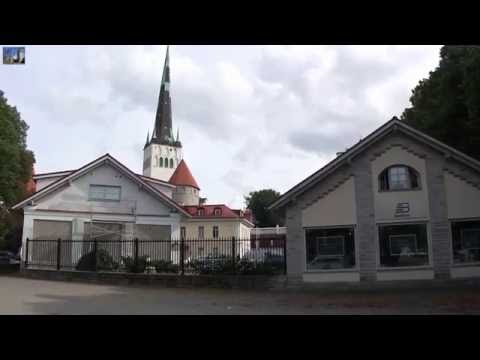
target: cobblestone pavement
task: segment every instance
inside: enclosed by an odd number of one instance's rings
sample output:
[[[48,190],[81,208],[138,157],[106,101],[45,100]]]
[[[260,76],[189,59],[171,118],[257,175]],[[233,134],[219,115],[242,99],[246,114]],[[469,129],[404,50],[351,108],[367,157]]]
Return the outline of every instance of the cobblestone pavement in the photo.
[[[248,291],[199,288],[195,289],[150,287],[146,286],[117,286],[72,282],[39,280],[3,275],[0,279],[0,314],[198,314],[322,314],[480,314],[480,288],[476,286],[462,286],[437,289],[406,288],[369,291],[330,290],[312,291]]]

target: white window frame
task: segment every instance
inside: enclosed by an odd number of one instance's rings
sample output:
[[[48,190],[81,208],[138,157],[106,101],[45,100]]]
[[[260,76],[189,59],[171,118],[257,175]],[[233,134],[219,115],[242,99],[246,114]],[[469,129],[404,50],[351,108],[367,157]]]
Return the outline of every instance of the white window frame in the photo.
[[[204,226],[198,226],[198,240],[204,240],[205,228]]]
[[[411,255],[424,255],[427,253],[423,252],[419,252],[418,250],[418,246],[417,235],[415,234],[398,234],[396,235],[389,235],[390,251],[390,255],[393,256],[399,256],[403,254],[399,253],[393,253],[392,250],[392,238],[405,237],[413,237],[414,241],[414,251],[408,254]]]
[[[376,223],[375,239],[376,263],[377,264],[376,269],[382,271],[396,271],[404,269],[430,269],[434,267],[433,254],[431,236],[431,227],[430,223],[426,221],[422,222],[415,221],[413,222],[394,222]],[[382,266],[380,258],[380,243],[379,230],[380,226],[396,226],[398,225],[426,225],[427,245],[427,252],[428,264],[416,266],[404,266],[394,267]]]
[[[303,264],[303,269],[304,273],[324,273],[347,272],[357,272],[360,270],[359,263],[359,259],[360,255],[357,237],[357,224],[352,224],[350,225],[343,225],[321,226],[303,227],[303,236],[302,234],[303,250],[302,258]],[[318,229],[346,229],[352,229],[354,238],[354,246],[355,262],[355,266],[350,268],[328,269],[307,269],[307,263],[306,232],[307,230]],[[289,256],[288,253],[287,251],[287,256]]]
[[[121,201],[122,193],[122,187],[117,185],[108,185],[94,184],[90,184],[89,187],[89,193],[88,197],[89,201],[100,201],[115,202],[119,202]],[[92,196],[92,189],[94,188],[101,188],[105,189],[112,188],[118,189],[118,199],[119,200],[115,199],[97,198]]]
[[[212,227],[212,233],[213,239],[218,239],[219,237],[219,227],[216,225]],[[215,229],[217,230],[216,233],[216,237],[215,234]]]

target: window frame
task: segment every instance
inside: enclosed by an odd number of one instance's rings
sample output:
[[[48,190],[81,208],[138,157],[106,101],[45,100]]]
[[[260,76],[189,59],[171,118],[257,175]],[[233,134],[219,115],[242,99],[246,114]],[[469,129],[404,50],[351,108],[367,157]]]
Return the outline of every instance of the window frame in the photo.
[[[359,249],[357,237],[357,224],[352,224],[350,225],[343,225],[321,226],[315,226],[303,227],[303,235],[304,253],[302,257],[303,259],[303,265],[304,273],[324,273],[347,272],[359,272],[360,268],[359,265]],[[354,253],[355,265],[350,268],[326,269],[308,269],[307,258],[307,245],[306,240],[307,230],[314,230],[317,229],[321,230],[338,229],[351,229],[353,233]]]
[[[424,269],[433,269],[434,265],[433,258],[432,242],[431,237],[431,227],[430,222],[426,221],[402,221],[400,222],[384,222],[376,223],[375,240],[376,262],[376,267],[377,271],[394,271]],[[428,264],[423,265],[407,266],[400,266],[394,267],[384,266],[381,264],[380,247],[380,236],[379,231],[380,226],[400,226],[403,225],[425,225],[426,230],[427,244],[427,252]]]
[[[198,226],[198,240],[204,240],[205,238],[205,227],[203,226]],[[201,228],[201,232],[200,230]]]
[[[413,191],[418,191],[422,190],[421,179],[420,173],[413,167],[409,165],[405,164],[394,164],[386,167],[378,174],[377,179],[378,188],[378,192],[382,193],[383,192],[392,192]],[[388,188],[382,189],[382,182],[383,184],[382,178],[384,178],[386,173],[387,184],[390,188],[390,170],[397,167],[402,167],[407,169],[409,176],[410,184],[410,188],[402,188],[392,189]],[[417,187],[411,187],[412,180],[411,173],[413,173],[416,177]]]
[[[219,227],[218,225],[214,225],[212,228],[212,235],[213,239],[217,240],[218,238],[219,240]],[[215,229],[216,231],[216,237],[215,234]]]
[[[88,202],[89,201],[112,202],[120,202],[122,197],[122,187],[118,185],[111,185],[93,184],[89,184]],[[92,197],[92,187],[103,188],[115,188],[119,189],[118,195],[119,193],[118,200],[114,199],[96,198]]]
[[[454,219],[450,219],[449,222],[450,246],[451,259],[450,263],[452,267],[471,267],[480,266],[480,261],[460,262],[455,262],[454,243],[454,235],[453,226],[454,224],[463,223],[476,222],[480,222],[480,218],[474,217],[476,218]],[[460,240],[463,241],[463,239]]]
[[[215,207],[214,210],[214,216],[222,216],[222,209],[218,207]]]

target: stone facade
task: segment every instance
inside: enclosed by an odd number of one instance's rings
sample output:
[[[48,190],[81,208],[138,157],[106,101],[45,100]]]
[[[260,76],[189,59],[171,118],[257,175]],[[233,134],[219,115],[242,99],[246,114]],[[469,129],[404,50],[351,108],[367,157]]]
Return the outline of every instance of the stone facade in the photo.
[[[339,167],[314,184],[306,188],[305,192],[292,196],[286,207],[287,243],[287,267],[288,275],[297,278],[303,277],[305,282],[318,276],[320,282],[326,279],[349,279],[343,274],[350,272],[358,273],[360,281],[407,279],[426,279],[430,278],[447,279],[451,277],[452,261],[452,246],[451,221],[448,217],[448,208],[444,175],[448,171],[463,179],[467,185],[480,186],[480,173],[451,158],[448,153],[439,148],[399,131],[393,131],[379,139],[360,152],[349,158],[346,162],[340,163]],[[396,146],[415,156],[425,164],[425,171],[422,175],[423,191],[427,192],[426,197],[427,216],[421,221],[427,224],[429,255],[429,265],[420,268],[392,269],[380,268],[379,263],[378,214],[375,214],[375,199],[377,188],[377,174],[372,174],[372,161]],[[306,251],[305,228],[302,224],[302,210],[314,202],[336,189],[349,177],[354,177],[355,189],[356,223],[352,224],[355,234],[356,266],[352,269],[337,271],[326,271],[310,272],[306,270]],[[480,203],[477,212],[480,219]],[[400,191],[397,196],[401,199],[402,195]],[[398,158],[398,163],[402,164],[402,159]],[[338,224],[331,223],[332,227]]]

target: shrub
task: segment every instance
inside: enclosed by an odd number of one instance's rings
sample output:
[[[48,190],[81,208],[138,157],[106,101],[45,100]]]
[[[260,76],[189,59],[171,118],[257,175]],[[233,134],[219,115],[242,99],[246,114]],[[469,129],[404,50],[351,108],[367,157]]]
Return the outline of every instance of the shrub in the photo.
[[[94,251],[87,253],[81,257],[76,266],[76,270],[83,271],[95,271],[95,263],[97,271],[106,270],[114,270],[118,269],[119,265],[118,263],[114,261],[112,256],[107,251],[103,249],[99,249],[97,252],[97,256],[96,260]]]
[[[147,256],[144,256],[138,257],[138,262],[136,266],[134,257],[129,256],[125,256],[127,257],[122,257],[123,264],[125,268],[126,271],[132,273],[142,273],[145,271],[146,265],[146,260]]]
[[[179,266],[175,264],[172,263],[172,261],[162,260],[156,260],[151,262],[151,266],[154,266],[157,272],[160,273],[177,273],[179,270]]]

